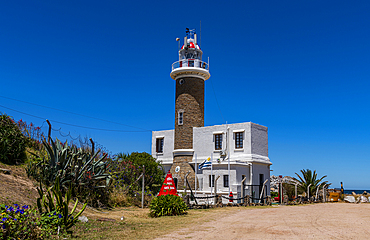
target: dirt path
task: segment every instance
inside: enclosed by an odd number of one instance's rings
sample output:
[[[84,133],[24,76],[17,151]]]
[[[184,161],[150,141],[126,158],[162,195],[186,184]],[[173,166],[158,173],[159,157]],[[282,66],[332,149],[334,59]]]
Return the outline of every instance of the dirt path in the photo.
[[[193,225],[188,228],[180,229],[159,239],[262,239],[370,239],[370,204],[327,203],[325,204],[320,204],[296,206],[282,206],[260,209],[250,209],[242,207],[233,212],[227,216],[195,226]]]

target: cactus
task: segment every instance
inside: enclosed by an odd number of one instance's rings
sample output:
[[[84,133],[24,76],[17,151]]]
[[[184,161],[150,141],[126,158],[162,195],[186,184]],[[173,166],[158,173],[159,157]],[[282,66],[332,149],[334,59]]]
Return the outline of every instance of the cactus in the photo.
[[[75,147],[68,146],[66,141],[63,145],[57,138],[55,142],[52,139],[50,146],[44,139],[43,144],[48,154],[48,159],[45,159],[37,164],[36,168],[40,169],[40,176],[33,176],[37,179],[38,178],[48,187],[53,186],[57,178],[59,178],[61,187],[66,188],[71,185],[74,190],[75,188],[74,194],[79,187],[87,186],[94,188],[104,188],[109,186],[111,176],[107,172],[107,162],[103,161],[107,154],[98,159],[99,150],[93,154],[89,153]],[[29,173],[36,172],[34,169],[30,169]]]

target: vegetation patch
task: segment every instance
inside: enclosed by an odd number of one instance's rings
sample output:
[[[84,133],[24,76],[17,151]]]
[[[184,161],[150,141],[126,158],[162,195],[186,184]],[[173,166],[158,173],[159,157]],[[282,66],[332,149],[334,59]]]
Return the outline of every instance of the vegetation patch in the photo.
[[[164,195],[154,198],[150,204],[150,216],[152,217],[171,216],[182,215],[187,214],[188,207],[187,206],[181,197],[174,195]]]

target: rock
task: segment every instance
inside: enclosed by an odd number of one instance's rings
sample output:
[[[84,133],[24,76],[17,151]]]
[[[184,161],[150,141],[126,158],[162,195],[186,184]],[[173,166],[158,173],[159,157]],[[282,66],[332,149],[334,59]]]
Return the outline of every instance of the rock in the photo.
[[[5,174],[11,174],[11,170],[7,169],[4,169],[0,168],[0,171],[4,173]]]
[[[359,199],[361,203],[367,203],[368,201],[368,199],[364,196],[360,196]]]
[[[345,196],[344,199],[345,202],[354,203],[356,202],[356,200],[354,196]]]
[[[88,222],[88,218],[85,216],[79,216],[78,219],[79,220],[84,223],[87,223]]]
[[[121,218],[122,221],[126,219],[125,218],[123,215]]]

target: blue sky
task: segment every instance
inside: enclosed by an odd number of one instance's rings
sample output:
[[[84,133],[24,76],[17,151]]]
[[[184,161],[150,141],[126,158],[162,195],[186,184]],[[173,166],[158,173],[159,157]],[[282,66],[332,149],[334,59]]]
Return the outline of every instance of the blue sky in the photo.
[[[171,64],[177,60],[177,46],[176,37],[184,38],[186,27],[196,29],[199,36],[200,20],[202,25],[201,42],[204,61],[209,57],[211,78],[206,82],[205,115],[205,125],[245,122],[251,121],[269,127],[269,156],[272,162],[273,175],[293,175],[301,169],[316,169],[319,176],[328,175],[327,180],[338,188],[342,180],[346,189],[370,189],[368,174],[370,167],[370,116],[369,109],[370,49],[369,45],[370,33],[370,1],[202,1],[194,2],[172,1],[4,1],[0,3],[0,52],[0,111],[19,119],[41,126],[46,118],[50,120],[54,128],[74,136],[91,137],[114,153],[140,151],[150,152],[152,130],[172,129],[174,125],[174,108],[175,82],[170,78]],[[54,121],[93,128],[100,128],[120,131],[103,131],[69,126]],[[25,103],[29,102],[82,115],[77,115]],[[54,131],[52,136],[60,137],[59,133]],[[22,113],[30,114],[41,118],[29,116]]]

